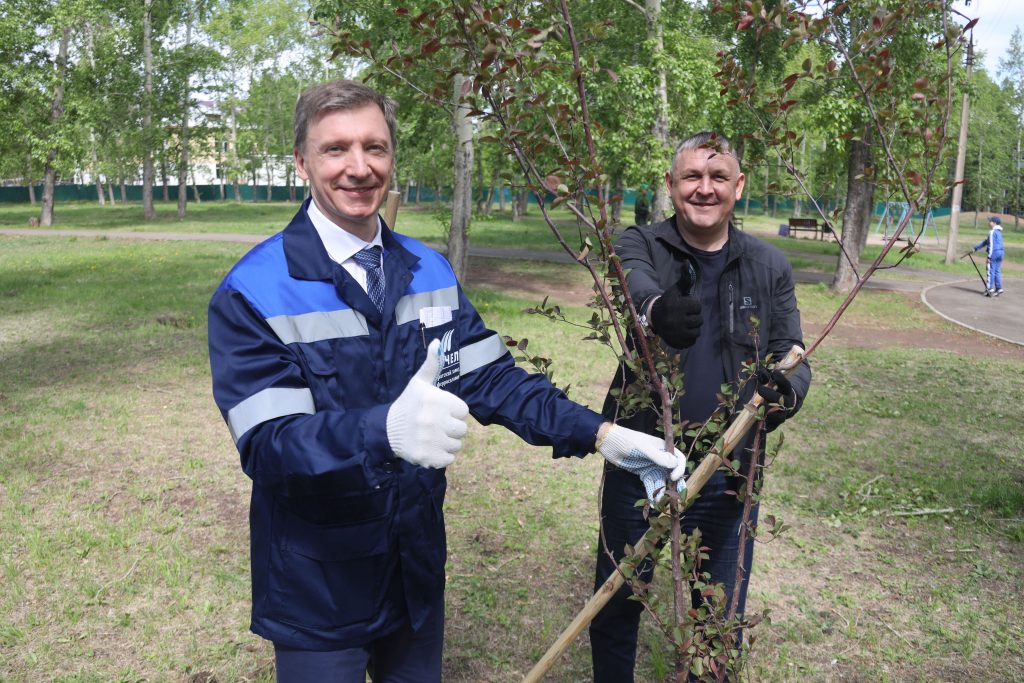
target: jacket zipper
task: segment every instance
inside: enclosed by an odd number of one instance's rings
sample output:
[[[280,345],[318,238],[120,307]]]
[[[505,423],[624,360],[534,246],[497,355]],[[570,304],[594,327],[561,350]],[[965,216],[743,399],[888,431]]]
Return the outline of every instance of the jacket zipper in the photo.
[[[734,335],[734,289],[733,284],[730,280],[728,287],[728,302],[729,328],[730,336]]]

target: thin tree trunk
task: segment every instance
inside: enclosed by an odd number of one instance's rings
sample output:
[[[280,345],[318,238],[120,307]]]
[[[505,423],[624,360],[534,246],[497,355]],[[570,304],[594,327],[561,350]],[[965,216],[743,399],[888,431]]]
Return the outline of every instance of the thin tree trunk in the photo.
[[[100,206],[105,206],[106,203],[104,195],[101,175],[98,171],[98,158],[96,148],[96,142],[95,133],[91,128],[90,133],[90,142],[95,185],[96,186],[98,202]]]
[[[781,188],[777,188],[775,192],[772,195],[772,207],[771,214],[772,218],[775,218],[777,213],[779,198],[779,192]],[[776,155],[775,173],[776,183],[781,185],[781,159]]]
[[[152,0],[145,0],[143,19],[143,56],[144,60],[143,131],[144,139],[148,137],[152,123],[153,66],[152,53]],[[145,220],[153,220],[156,216],[154,207],[152,190],[154,175],[152,152],[149,144],[143,144],[143,170],[142,187],[143,210]]]
[[[872,130],[867,126],[863,137],[852,141],[847,176],[847,191],[846,206],[843,215],[841,243],[842,248],[838,257],[837,267],[831,287],[836,292],[847,293],[852,289],[859,277],[855,268],[866,244],[871,219],[874,190],[874,184],[871,180],[872,154]]]
[[[793,215],[796,217],[802,217],[802,209],[803,203],[801,199],[801,195],[797,194],[795,199]],[[807,168],[806,161],[806,145],[807,139],[805,135],[802,141],[801,146],[801,157],[800,166],[803,170]]]
[[[89,142],[91,162],[90,171],[97,190],[97,200],[100,206],[105,206],[106,202],[103,190],[101,175],[99,171],[99,166],[95,128],[91,124],[89,127]],[[87,54],[91,68],[95,69],[95,60],[93,38],[93,28],[91,22],[87,27]]]
[[[622,225],[621,215],[623,206],[623,201],[625,190],[625,183],[623,175],[618,175],[615,180],[615,190],[614,194],[619,198],[611,205],[611,219],[612,225]]]
[[[522,219],[521,212],[520,194],[518,188],[513,186],[511,194],[511,220],[516,223]]]
[[[182,98],[182,115],[179,136],[181,147],[180,166],[178,170],[178,189],[177,214],[179,219],[183,219],[186,215],[187,207],[188,174],[190,163],[190,130],[189,126],[190,94],[188,79],[186,78],[184,85],[184,90]],[[189,14],[186,18],[185,29],[185,44],[186,49],[191,45],[193,17],[189,8]]]
[[[52,127],[56,127],[63,115],[63,104],[71,29],[66,27],[62,30],[57,59],[57,74],[51,106],[49,121]],[[54,163],[57,156],[57,145],[52,145],[48,151],[44,168],[44,178],[40,225],[46,227],[51,226],[53,222],[55,185],[57,175]]]
[[[661,57],[664,50],[663,22],[661,20],[662,0],[645,0],[645,12],[647,23],[647,39],[654,44],[654,61],[659,64],[657,78],[655,120],[652,127],[652,134],[656,144],[667,154],[671,154],[669,139],[669,106],[667,90],[667,78],[666,67]],[[668,189],[663,182],[655,183],[650,221],[654,223],[661,221],[668,215],[670,204]],[[670,159],[668,164],[672,164],[674,160]]]
[[[127,187],[126,180],[122,177],[119,181],[120,192],[122,204],[128,204]]]
[[[26,168],[27,169],[26,180],[27,187],[30,200],[30,205],[34,207],[37,204],[35,188],[35,181],[32,174],[33,162],[31,153],[29,152],[26,159],[27,163]]]
[[[763,215],[775,215],[770,212],[770,208],[771,198],[769,193],[770,183],[770,163],[766,157],[764,160],[764,170],[765,168],[764,176]]]
[[[232,161],[232,175],[234,194],[234,200],[237,204],[241,202],[241,193],[240,174],[237,172],[240,166],[237,149],[237,109],[233,103],[231,111],[231,134],[230,149]]]
[[[108,200],[111,205],[115,205],[115,200],[113,188],[113,184],[110,178],[108,176],[107,182],[107,186]]]
[[[476,172],[476,187],[472,188],[472,192],[476,197],[476,205],[475,210],[477,214],[483,214],[485,211],[485,200],[486,196],[484,182],[484,173],[481,155],[476,155],[474,160]]]
[[[499,163],[493,163],[490,186],[488,193],[485,212],[489,215],[492,211],[496,194],[499,188],[500,178]]]
[[[465,76],[457,73],[453,79],[454,95],[457,106],[453,113],[453,127],[455,135],[454,179],[452,203],[452,218],[448,236],[446,257],[452,266],[457,279],[462,280],[466,271],[468,256],[468,235],[473,205],[472,173],[473,169],[473,141],[472,122],[468,115],[469,107],[463,103],[461,94]]]
[[[159,158],[159,164],[162,189],[162,198],[164,202],[169,202],[168,174],[166,152],[166,145],[164,145]]]

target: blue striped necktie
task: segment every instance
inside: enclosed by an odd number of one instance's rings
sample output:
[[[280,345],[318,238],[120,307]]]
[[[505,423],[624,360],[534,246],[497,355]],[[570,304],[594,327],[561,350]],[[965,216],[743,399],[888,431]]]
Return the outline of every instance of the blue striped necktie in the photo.
[[[366,271],[367,279],[367,293],[378,311],[382,311],[385,297],[385,288],[381,262],[382,247],[375,245],[355,253],[353,257],[360,266]]]

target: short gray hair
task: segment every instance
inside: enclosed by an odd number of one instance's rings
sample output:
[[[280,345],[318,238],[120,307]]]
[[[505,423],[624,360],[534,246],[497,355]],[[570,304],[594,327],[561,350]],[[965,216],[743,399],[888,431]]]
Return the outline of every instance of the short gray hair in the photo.
[[[394,100],[359,82],[339,79],[312,86],[303,91],[296,104],[294,119],[295,150],[303,151],[310,123],[320,112],[335,110],[353,110],[372,104],[379,107],[388,126],[393,154],[397,147],[396,122],[397,105]]]
[[[675,164],[682,152],[700,149],[709,149],[716,153],[732,156],[740,166],[740,158],[729,139],[722,134],[712,131],[702,131],[687,138],[678,144],[673,154],[670,170],[674,177]]]

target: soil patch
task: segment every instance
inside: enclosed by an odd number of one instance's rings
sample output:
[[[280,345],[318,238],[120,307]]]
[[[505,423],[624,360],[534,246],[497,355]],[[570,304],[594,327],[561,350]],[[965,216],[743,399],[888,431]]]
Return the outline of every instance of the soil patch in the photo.
[[[579,274],[573,264],[554,266],[542,272],[530,271],[527,275],[515,268],[515,262],[511,262],[488,258],[475,258],[470,260],[464,283],[474,286],[491,288],[504,293],[518,294],[524,298],[540,301],[546,297],[552,297],[554,303],[561,305],[584,306],[589,303],[593,294],[591,289]]]

